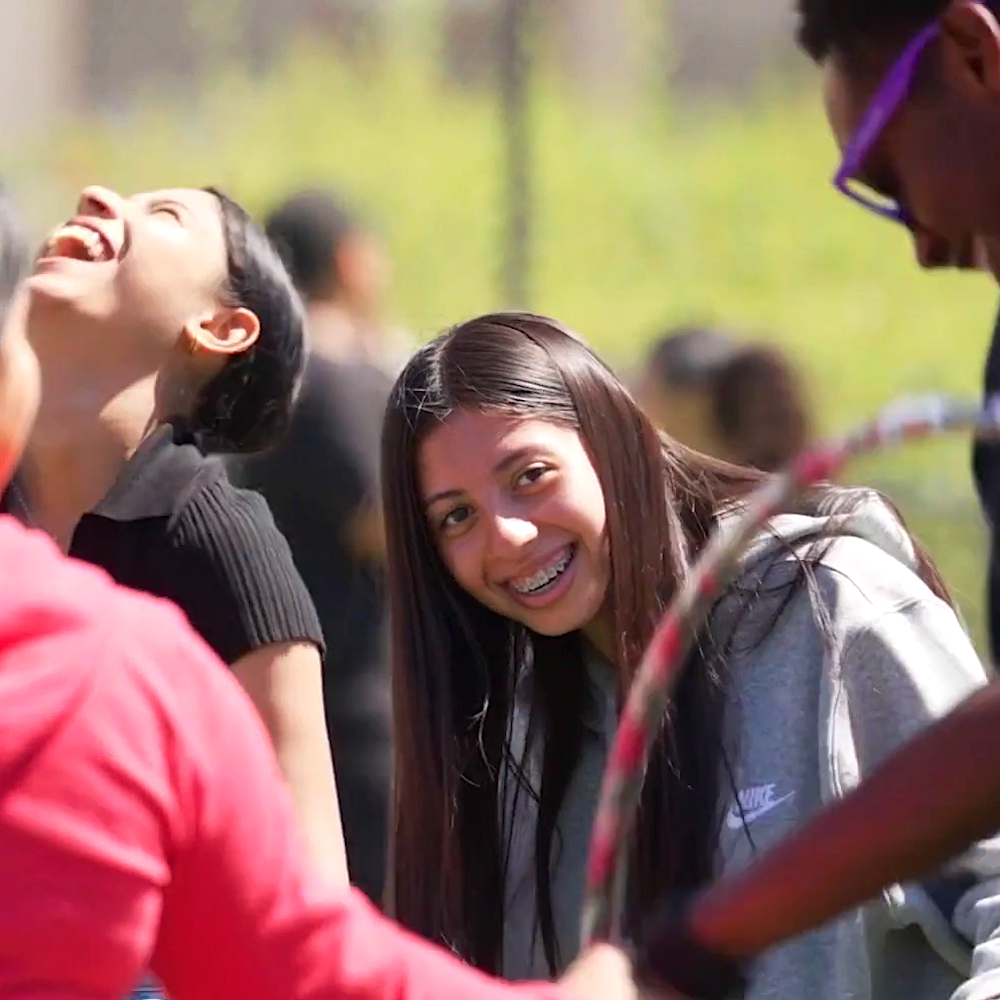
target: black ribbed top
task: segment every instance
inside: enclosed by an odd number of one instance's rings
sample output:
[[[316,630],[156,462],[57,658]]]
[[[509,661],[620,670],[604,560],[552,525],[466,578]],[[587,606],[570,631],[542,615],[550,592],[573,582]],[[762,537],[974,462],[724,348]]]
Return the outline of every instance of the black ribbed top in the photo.
[[[218,479],[193,492],[177,518],[170,537],[179,562],[198,570],[181,574],[189,582],[177,602],[186,611],[191,622],[226,662],[232,663],[247,652],[274,642],[311,641],[323,647],[322,631],[312,601],[295,566],[288,545],[274,523],[266,503],[258,494],[234,488],[226,479]]]
[[[247,653],[270,643],[308,641],[323,649],[322,632],[312,600],[296,568],[289,547],[276,526],[265,500],[259,494],[238,488],[229,481],[221,461],[203,456],[193,442],[167,426],[150,437],[133,457],[104,501],[82,519],[73,537],[70,554],[104,568],[118,583],[171,600],[183,610],[194,628],[226,663],[232,664]]]

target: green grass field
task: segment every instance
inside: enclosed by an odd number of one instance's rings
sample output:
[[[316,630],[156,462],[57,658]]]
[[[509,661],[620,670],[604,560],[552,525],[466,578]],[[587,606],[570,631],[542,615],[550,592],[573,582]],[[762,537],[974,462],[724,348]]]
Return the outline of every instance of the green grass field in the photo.
[[[902,232],[845,202],[829,186],[836,156],[821,119],[817,93],[773,88],[739,111],[671,108],[662,97],[628,113],[599,115],[579,108],[548,81],[536,88],[533,307],[571,323],[611,360],[630,364],[648,338],[673,321],[716,319],[771,336],[788,347],[810,376],[825,430],[842,428],[898,393],[935,389],[974,394],[997,303],[991,281],[982,276],[921,275]],[[498,288],[503,217],[499,114],[492,95],[449,91],[426,61],[400,57],[389,72],[357,80],[338,67],[328,54],[302,46],[264,90],[233,73],[218,79],[196,113],[150,96],[127,122],[73,121],[31,149],[6,150],[12,176],[23,181],[39,226],[64,218],[74,190],[94,180],[127,190],[219,182],[256,211],[265,209],[290,186],[318,181],[341,185],[374,214],[398,261],[394,304],[398,317],[425,336],[458,319],[503,305]],[[984,535],[970,485],[967,441],[921,447],[868,462],[852,474],[891,490],[944,569],[978,635]]]

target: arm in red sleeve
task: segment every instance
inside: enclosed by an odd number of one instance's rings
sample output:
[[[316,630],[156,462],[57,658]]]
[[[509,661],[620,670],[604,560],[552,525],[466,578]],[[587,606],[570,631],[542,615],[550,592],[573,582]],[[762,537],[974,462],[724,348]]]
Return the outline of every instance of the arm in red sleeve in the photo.
[[[226,672],[207,668],[192,676],[186,704],[189,732],[184,752],[190,753],[195,820],[191,840],[175,853],[170,884],[165,894],[160,939],[152,965],[172,994],[187,1000],[218,1000],[223,997],[264,1000],[509,1000],[518,997],[554,998],[562,993],[552,984],[516,987],[493,980],[383,918],[360,893],[326,888],[308,869],[283,782],[258,717]]]
[[[308,866],[273,752],[256,712],[234,679],[171,605],[112,588],[104,576],[57,558],[53,549],[27,541],[22,576],[0,608],[0,995],[32,1000],[121,1000],[147,967],[159,975],[172,996],[186,1000],[499,1000],[555,1000],[560,991],[551,985],[513,987],[488,978],[382,918],[361,895],[325,887]]]

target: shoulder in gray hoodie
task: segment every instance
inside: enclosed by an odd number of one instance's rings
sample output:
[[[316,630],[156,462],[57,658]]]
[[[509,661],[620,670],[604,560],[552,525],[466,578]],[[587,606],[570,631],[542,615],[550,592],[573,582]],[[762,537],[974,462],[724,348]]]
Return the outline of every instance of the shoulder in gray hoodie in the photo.
[[[870,491],[832,493],[838,509],[850,498],[850,515],[840,515],[821,505],[809,514],[779,515],[746,555],[740,579],[716,608],[711,627],[716,638],[733,640],[727,660],[729,703],[725,737],[732,778],[723,778],[719,842],[719,871],[738,869],[824,805],[855,787],[893,749],[987,682],[986,674],[957,615],[919,579],[911,541],[891,511]],[[757,964],[747,1000],[985,1000],[1000,997],[1000,841],[983,843],[943,873],[920,884],[892,887],[869,905],[768,954]],[[610,667],[595,661],[589,669],[602,703],[560,811],[552,877],[553,907],[562,960],[569,961],[578,947],[585,861],[598,788],[617,715]],[[508,868],[503,967],[510,978],[548,974],[537,929],[529,849]],[[776,620],[768,593],[801,572],[797,558],[822,556]],[[535,811],[528,807],[512,818],[501,803],[502,823],[514,825],[513,843],[532,844]],[[748,593],[759,595],[744,611]]]
[[[831,517],[827,511],[777,517],[746,556],[741,584],[766,588],[797,568],[795,558],[823,546],[808,586],[791,602],[770,633],[744,651],[737,646],[729,662],[730,712],[726,729],[736,786],[723,806],[719,851],[722,870],[739,869],[760,849],[777,842],[820,807],[854,788],[895,748],[987,682],[986,674],[956,613],[918,578],[913,544],[891,511],[872,493],[858,491],[851,515]],[[758,965],[748,1000],[795,996],[817,1000],[986,1000],[1000,996],[1000,840],[982,844],[944,872],[920,884],[894,886],[864,908],[769,954]],[[735,592],[720,606],[716,625],[733,613],[741,598]],[[739,626],[753,633],[755,615],[766,613],[766,599]],[[901,816],[899,821],[920,823],[920,816]]]

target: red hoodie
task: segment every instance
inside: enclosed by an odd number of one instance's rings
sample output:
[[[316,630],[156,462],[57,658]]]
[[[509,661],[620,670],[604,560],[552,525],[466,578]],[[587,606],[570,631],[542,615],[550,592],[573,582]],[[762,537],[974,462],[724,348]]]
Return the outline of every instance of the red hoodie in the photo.
[[[103,572],[64,558],[48,540],[0,516],[0,995],[27,1000],[121,999],[149,967],[177,1000],[291,1000],[349,998],[360,1000],[553,1000],[562,993],[548,983],[515,987],[494,981],[383,919],[361,894],[327,889],[307,870],[291,807],[265,732],[244,692],[171,604],[117,587]]]

